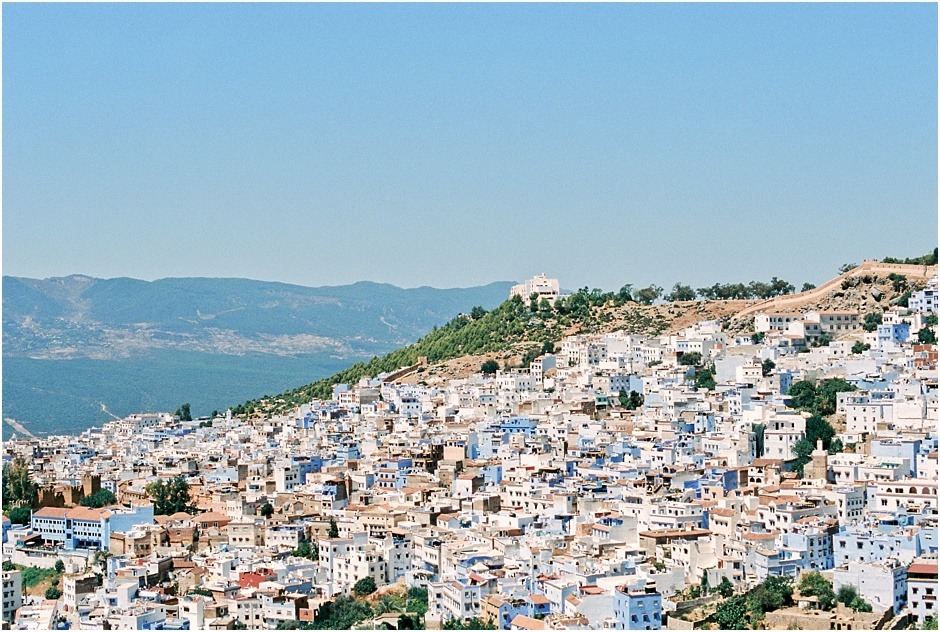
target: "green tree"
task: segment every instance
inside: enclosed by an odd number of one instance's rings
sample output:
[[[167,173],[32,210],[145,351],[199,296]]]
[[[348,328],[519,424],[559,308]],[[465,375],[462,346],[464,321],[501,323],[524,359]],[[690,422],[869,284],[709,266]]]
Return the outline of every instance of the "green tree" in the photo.
[[[327,602],[321,605],[314,619],[311,629],[350,629],[356,624],[373,616],[373,611],[368,602],[350,596],[340,595],[331,602]]]
[[[334,518],[331,517],[330,520],[328,532],[328,538],[339,538],[339,532],[337,524]]]
[[[817,387],[817,394],[815,408],[815,412],[821,415],[830,415],[836,412],[837,395],[841,392],[853,392],[858,388],[841,378],[832,378],[821,381]]]
[[[791,294],[795,291],[794,285],[784,280],[772,277],[770,284],[771,296],[779,296]]]
[[[787,395],[791,397],[791,403],[794,408],[805,410],[809,410],[813,407],[816,397],[816,387],[811,381],[798,381],[790,386]]]
[[[50,586],[45,592],[45,598],[49,600],[58,600],[62,595],[62,591],[56,586]]]
[[[662,296],[663,288],[653,285],[652,285],[645,288],[638,290],[635,295],[635,299],[640,303],[644,305],[650,305]]]
[[[670,302],[683,301],[694,301],[696,298],[696,294],[692,287],[678,283],[676,283],[672,289],[672,291],[664,297],[666,301]]]
[[[704,389],[710,391],[716,387],[716,383],[714,379],[714,375],[711,370],[706,368],[698,370],[695,375],[695,385],[697,389]]]
[[[191,411],[189,403],[184,403],[181,407],[177,409],[175,413],[178,418],[182,421],[192,421]]]
[[[622,305],[626,303],[634,300],[633,295],[633,289],[631,284],[626,284],[621,287],[617,294],[617,299],[619,304]]]
[[[718,605],[714,616],[720,630],[742,630],[747,629],[747,602],[744,596],[737,595],[730,597]]]
[[[260,511],[260,515],[265,518],[271,518],[274,513],[274,508],[269,501],[265,503],[265,504],[261,506]]]
[[[805,282],[801,288],[801,292],[806,292],[816,288],[817,286],[814,284],[807,282]]]
[[[776,365],[772,360],[768,358],[762,362],[762,375],[766,377],[770,375],[776,366]]]
[[[403,593],[395,593],[385,592],[375,601],[374,608],[375,615],[380,615],[389,612],[405,612],[406,600]]]
[[[858,341],[854,343],[854,344],[851,350],[851,353],[856,355],[861,354],[870,349],[872,345]]]
[[[721,578],[722,579],[717,588],[718,593],[725,599],[729,598],[733,595],[734,591],[734,587],[730,580],[726,576]]]
[[[907,280],[906,276],[895,273],[888,274],[888,278],[892,283],[893,288],[895,292],[901,292],[907,288]]]
[[[679,364],[686,366],[700,366],[702,362],[702,355],[700,352],[696,352],[687,352],[683,353],[679,360]]]
[[[926,344],[933,345],[937,344],[937,338],[934,330],[928,327],[922,327],[918,332],[918,342],[921,344]]]
[[[20,457],[16,457],[10,462],[4,464],[2,470],[2,500],[4,508],[11,506],[22,505],[33,507],[38,503],[38,485],[32,481],[29,472],[29,467],[26,461]]]
[[[630,401],[630,397],[625,389],[621,388],[618,394],[618,399],[621,407],[626,409],[629,405]]]
[[[805,438],[794,443],[792,449],[796,457],[793,469],[802,475],[804,465],[810,461],[812,452],[816,449],[817,440],[822,440],[823,448],[831,453],[842,450],[841,442],[832,442],[836,432],[830,423],[818,415],[814,414],[806,420]]]
[[[751,337],[752,344],[761,344],[764,340],[766,335],[765,332],[755,332]]]
[[[875,312],[870,312],[865,315],[862,325],[863,330],[867,332],[872,332],[876,331],[878,326],[882,324],[883,320],[883,314]]]
[[[769,576],[766,580],[749,592],[747,597],[748,609],[752,623],[761,620],[766,612],[773,611],[792,604],[792,595],[793,591],[791,578],[782,576]]]
[[[471,310],[470,315],[473,320],[479,320],[486,316],[487,312],[482,306],[474,306]]]
[[[862,612],[870,613],[873,609],[870,603],[858,596],[846,605],[851,608],[857,611]]]
[[[2,570],[6,572],[16,570],[16,565],[12,561],[8,560],[4,560],[2,563]]]
[[[60,574],[64,572],[65,568],[65,566],[63,560],[59,559],[57,559],[54,566],[55,571]]]
[[[831,582],[816,571],[812,571],[803,575],[800,580],[799,587],[800,593],[805,596],[815,596],[817,599],[817,605],[819,609],[827,611],[832,610],[836,601],[836,596],[833,590]]]
[[[109,489],[102,488],[90,495],[83,498],[80,502],[81,505],[92,508],[99,508],[111,505],[117,502],[117,499],[113,493]]]
[[[923,629],[926,630],[938,630],[938,621],[937,617],[927,617],[925,621]]]
[[[408,590],[408,598],[406,604],[406,611],[416,612],[419,616],[423,616],[428,611],[428,589],[425,587],[410,587]]]
[[[623,397],[620,397],[621,405],[628,410],[635,410],[643,406],[644,400],[643,395],[635,391],[631,390],[625,401]],[[625,391],[621,389],[621,393],[625,393]]]
[[[855,263],[844,263],[839,269],[839,274],[843,274],[852,270],[859,266]]]
[[[199,510],[192,504],[189,489],[189,484],[184,475],[180,474],[167,481],[160,479],[146,486],[146,490],[153,501],[155,515],[170,515],[175,513],[182,512],[194,514]]]
[[[6,514],[12,524],[19,524],[23,525],[30,524],[31,520],[31,509],[27,506],[18,506],[7,510]]]
[[[499,371],[500,367],[497,361],[492,359],[488,359],[482,364],[480,369],[481,373],[486,374],[494,374]]]
[[[315,561],[319,560],[319,551],[318,544],[315,542],[304,541],[299,544],[298,548],[292,551],[292,556],[306,558]]]
[[[858,597],[858,592],[854,586],[847,584],[840,587],[839,591],[836,594],[836,600],[840,603],[847,605],[853,601],[854,599]]]
[[[353,588],[354,593],[359,596],[363,596],[371,594],[375,592],[377,588],[374,578],[370,576],[361,579],[356,582]]]

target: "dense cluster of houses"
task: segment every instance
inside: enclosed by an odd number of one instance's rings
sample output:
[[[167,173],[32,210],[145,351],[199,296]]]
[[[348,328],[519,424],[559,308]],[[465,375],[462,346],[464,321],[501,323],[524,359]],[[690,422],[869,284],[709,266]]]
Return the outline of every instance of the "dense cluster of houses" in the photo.
[[[23,599],[20,571],[3,571],[3,618],[20,629],[43,623],[76,628],[201,629],[272,628],[289,621],[312,621],[324,603],[352,592],[367,577],[382,591],[390,586],[427,588],[427,628],[453,619],[490,621],[499,629],[691,629],[685,616],[723,599],[713,590],[727,580],[740,593],[772,576],[822,571],[836,588],[852,585],[884,624],[904,618],[920,625],[937,614],[937,347],[913,342],[937,307],[935,282],[903,308],[891,311],[876,332],[862,332],[859,313],[758,314],[754,324],[764,339],[728,339],[720,322],[700,322],[676,334],[650,338],[625,332],[572,336],[528,366],[431,385],[415,375],[406,383],[378,376],[335,386],[331,399],[311,402],[290,415],[248,421],[227,416],[186,422],[168,414],[138,414],[74,436],[7,440],[3,458],[23,457],[43,490],[28,526],[3,525],[3,558],[21,567],[66,564],[58,600]],[[808,414],[794,409],[787,391],[797,382],[841,377],[858,389],[839,394],[835,423],[843,451],[831,454],[817,446],[800,477],[793,471],[795,443],[805,437]],[[155,515],[146,487],[155,479],[186,478],[195,512]],[[694,353],[714,369],[715,389],[696,388],[687,358]],[[74,505],[78,499],[103,488],[114,492],[118,503],[98,510]],[[829,614],[820,627],[853,628],[853,614]],[[834,338],[829,345],[811,346],[824,333]],[[869,341],[870,349],[852,352],[856,341]]]

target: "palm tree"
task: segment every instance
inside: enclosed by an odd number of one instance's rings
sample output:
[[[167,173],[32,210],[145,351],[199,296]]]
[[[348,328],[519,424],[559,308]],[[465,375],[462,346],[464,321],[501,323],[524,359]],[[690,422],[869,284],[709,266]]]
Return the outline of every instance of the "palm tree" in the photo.
[[[384,593],[376,600],[374,608],[374,612],[376,616],[389,612],[403,613],[406,611],[405,602],[401,593]]]

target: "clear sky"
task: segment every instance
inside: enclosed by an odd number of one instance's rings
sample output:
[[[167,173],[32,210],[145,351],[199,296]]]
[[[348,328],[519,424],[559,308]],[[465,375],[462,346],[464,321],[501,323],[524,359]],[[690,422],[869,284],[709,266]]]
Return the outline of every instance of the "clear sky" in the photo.
[[[324,286],[370,279],[400,285],[466,286],[548,273],[566,288],[685,283],[700,285],[780,276],[796,284],[825,281],[846,261],[927,253],[937,244],[937,4],[709,4],[405,5],[375,4],[3,4],[3,274],[42,277],[80,273],[103,277],[224,276]]]

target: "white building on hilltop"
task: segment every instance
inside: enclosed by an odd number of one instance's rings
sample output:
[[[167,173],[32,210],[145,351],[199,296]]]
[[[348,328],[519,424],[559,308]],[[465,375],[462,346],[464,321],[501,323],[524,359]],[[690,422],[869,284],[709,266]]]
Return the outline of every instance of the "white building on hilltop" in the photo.
[[[539,300],[544,299],[550,302],[554,302],[559,296],[560,292],[560,288],[558,279],[547,278],[545,274],[541,274],[511,288],[510,297],[519,296],[524,300],[528,300],[533,293],[539,294]]]

